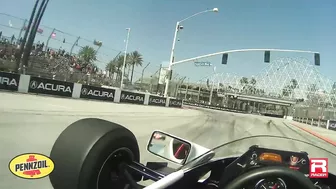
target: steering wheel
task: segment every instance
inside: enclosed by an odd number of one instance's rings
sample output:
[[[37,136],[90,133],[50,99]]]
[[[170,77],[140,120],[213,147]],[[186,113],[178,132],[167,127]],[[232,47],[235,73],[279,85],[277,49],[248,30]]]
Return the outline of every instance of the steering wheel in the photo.
[[[251,182],[257,180],[269,177],[283,177],[290,178],[296,181],[298,185],[298,188],[312,189],[316,189],[313,183],[299,171],[294,170],[284,167],[274,166],[270,166],[272,167],[265,167],[252,170],[241,175],[236,178],[226,186],[221,186],[221,181],[219,184],[219,188],[222,189],[237,189],[242,188]]]

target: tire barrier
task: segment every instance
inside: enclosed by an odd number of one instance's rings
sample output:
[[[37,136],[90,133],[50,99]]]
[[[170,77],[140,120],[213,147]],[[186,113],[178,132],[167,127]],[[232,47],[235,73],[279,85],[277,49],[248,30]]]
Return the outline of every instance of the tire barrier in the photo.
[[[311,126],[324,128],[329,130],[336,131],[336,120],[329,120],[323,119],[309,118],[293,117],[293,120],[297,122],[303,123]]]
[[[147,93],[123,90],[118,89],[120,88],[106,87],[101,87],[86,85],[64,81],[55,80],[38,77],[27,75],[3,72],[0,72],[0,90],[12,91],[15,92],[37,94],[41,94],[64,97],[82,99],[88,99],[121,103],[156,106],[182,108],[182,100],[171,98],[166,98]]]

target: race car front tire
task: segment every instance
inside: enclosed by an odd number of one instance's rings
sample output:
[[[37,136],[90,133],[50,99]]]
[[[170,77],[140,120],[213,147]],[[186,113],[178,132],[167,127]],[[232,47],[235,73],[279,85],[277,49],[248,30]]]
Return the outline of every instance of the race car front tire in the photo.
[[[113,188],[115,189],[124,188],[126,183],[122,182],[118,174],[118,164],[122,162],[128,163],[134,161],[139,162],[140,158],[140,154],[137,141],[133,133],[126,128],[118,124],[101,119],[91,118],[86,118],[75,122],[70,125],[60,134],[53,146],[50,157],[54,161],[55,167],[54,171],[49,176],[50,180],[54,189],[108,189]]]

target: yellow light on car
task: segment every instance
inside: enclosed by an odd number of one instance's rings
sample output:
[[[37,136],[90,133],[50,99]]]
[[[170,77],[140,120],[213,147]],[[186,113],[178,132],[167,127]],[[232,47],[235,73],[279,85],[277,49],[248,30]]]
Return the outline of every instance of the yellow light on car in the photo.
[[[260,160],[263,161],[269,161],[282,162],[282,159],[280,155],[279,154],[271,153],[262,153],[259,157]]]

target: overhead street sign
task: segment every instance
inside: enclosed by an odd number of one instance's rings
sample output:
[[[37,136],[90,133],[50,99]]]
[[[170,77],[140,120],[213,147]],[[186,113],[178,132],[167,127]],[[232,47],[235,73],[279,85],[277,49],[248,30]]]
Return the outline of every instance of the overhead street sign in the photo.
[[[200,66],[205,67],[203,66],[208,67],[212,66],[213,65],[209,62],[200,62],[196,61],[198,62],[194,62],[195,66],[198,66],[196,67]]]

